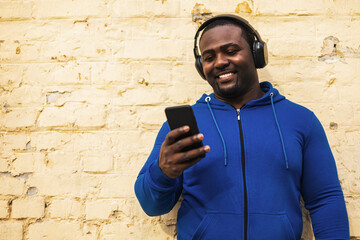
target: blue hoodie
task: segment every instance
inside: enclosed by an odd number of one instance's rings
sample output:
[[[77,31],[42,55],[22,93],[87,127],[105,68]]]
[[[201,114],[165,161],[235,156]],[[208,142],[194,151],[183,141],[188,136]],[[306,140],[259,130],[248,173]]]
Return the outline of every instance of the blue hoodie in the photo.
[[[151,216],[161,215],[169,212],[177,202],[182,193],[183,199],[178,213],[177,224],[178,239],[211,239],[288,240],[300,239],[302,232],[302,213],[300,203],[300,196],[304,199],[305,207],[310,210],[313,228],[316,239],[350,239],[347,212],[341,187],[338,178],[335,162],[324,131],[320,122],[311,111],[286,99],[268,82],[262,82],[261,87],[266,94],[262,98],[248,102],[238,111],[230,105],[216,99],[213,94],[208,96],[204,94],[193,107],[200,132],[204,134],[203,144],[210,146],[210,152],[199,162],[183,172],[179,178],[172,179],[163,174],[158,165],[158,159],[161,145],[170,130],[167,121],[163,124],[149,158],[140,172],[135,184],[135,192],[144,211]]]

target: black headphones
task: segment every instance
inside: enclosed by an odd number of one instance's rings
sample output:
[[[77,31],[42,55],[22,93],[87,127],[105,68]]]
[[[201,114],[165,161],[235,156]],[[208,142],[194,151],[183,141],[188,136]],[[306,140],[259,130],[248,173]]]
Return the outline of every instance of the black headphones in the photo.
[[[206,79],[203,71],[203,67],[201,58],[201,54],[199,53],[197,44],[199,35],[201,31],[207,27],[211,23],[221,19],[228,19],[232,21],[240,24],[256,38],[253,44],[252,49],[253,57],[256,68],[262,68],[266,66],[268,62],[268,58],[267,49],[266,43],[262,40],[259,34],[248,22],[248,21],[236,15],[225,14],[223,15],[219,15],[212,18],[203,23],[196,32],[194,40],[194,46],[195,66],[197,70],[203,79]]]

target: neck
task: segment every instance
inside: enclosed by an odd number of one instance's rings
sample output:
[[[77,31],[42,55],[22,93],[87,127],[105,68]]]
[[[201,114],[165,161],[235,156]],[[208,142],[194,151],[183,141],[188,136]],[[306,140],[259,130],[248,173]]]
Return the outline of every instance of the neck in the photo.
[[[215,98],[228,104],[233,106],[234,108],[239,109],[245,105],[247,103],[253,100],[259,99],[265,95],[265,93],[261,88],[259,83],[258,83],[255,85],[245,93],[231,98],[227,98],[220,96],[215,95]]]

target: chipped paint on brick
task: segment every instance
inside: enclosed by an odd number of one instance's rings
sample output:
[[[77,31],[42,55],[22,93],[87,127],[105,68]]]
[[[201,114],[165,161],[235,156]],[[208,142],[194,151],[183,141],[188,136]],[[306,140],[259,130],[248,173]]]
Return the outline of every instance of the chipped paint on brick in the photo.
[[[191,12],[192,16],[192,21],[196,23],[199,28],[201,24],[213,16],[211,11],[203,6],[205,5],[203,4],[196,3]]]

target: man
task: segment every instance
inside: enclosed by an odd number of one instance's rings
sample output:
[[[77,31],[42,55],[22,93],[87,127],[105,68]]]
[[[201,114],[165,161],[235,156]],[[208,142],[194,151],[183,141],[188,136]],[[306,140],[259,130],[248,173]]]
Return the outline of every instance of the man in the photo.
[[[135,184],[135,192],[142,207],[149,216],[163,215],[171,210],[182,193],[183,197],[177,220],[178,239],[269,239],[273,240],[300,239],[302,231],[302,215],[300,203],[300,196],[304,199],[306,208],[310,210],[314,232],[316,239],[349,239],[349,231],[347,214],[343,194],[339,183],[335,162],[321,124],[311,111],[286,99],[268,82],[259,83],[257,68],[266,66],[266,46],[256,31],[244,20],[236,16],[222,15],[209,20],[200,29],[204,29],[199,42],[201,57],[197,50],[197,32],[195,40],[195,53],[197,69],[213,88],[214,93],[209,96],[205,94],[197,101],[193,108],[201,134],[176,141],[178,137],[189,131],[189,127],[185,126],[171,131],[166,121],[158,134],[152,153],[140,173]],[[204,146],[187,152],[181,149],[203,140]]]

